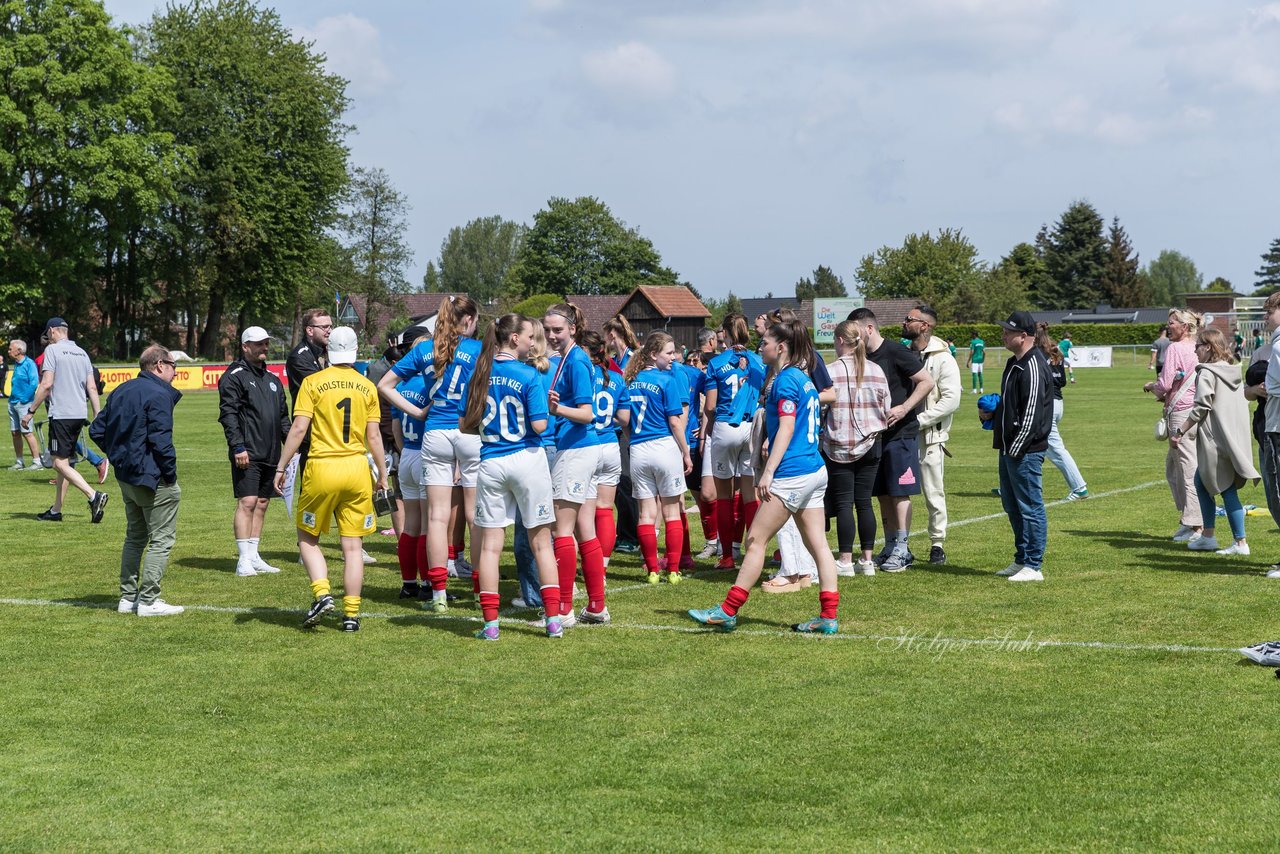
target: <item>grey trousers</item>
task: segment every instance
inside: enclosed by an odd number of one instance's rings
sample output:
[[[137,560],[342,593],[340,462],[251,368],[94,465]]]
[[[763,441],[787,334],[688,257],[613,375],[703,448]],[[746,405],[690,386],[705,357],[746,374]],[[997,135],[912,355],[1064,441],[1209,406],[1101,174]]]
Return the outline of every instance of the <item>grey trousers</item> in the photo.
[[[127,526],[121,557],[120,594],[122,598],[136,600],[143,604],[151,604],[160,596],[160,585],[176,535],[176,523],[181,493],[179,484],[161,485],[154,490],[119,482],[125,511]]]

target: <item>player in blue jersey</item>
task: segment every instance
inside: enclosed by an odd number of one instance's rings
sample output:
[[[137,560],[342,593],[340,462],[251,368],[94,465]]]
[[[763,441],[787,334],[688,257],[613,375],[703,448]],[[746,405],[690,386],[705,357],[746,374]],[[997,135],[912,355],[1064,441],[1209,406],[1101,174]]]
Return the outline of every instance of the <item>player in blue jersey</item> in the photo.
[[[399,456],[398,479],[401,496],[404,504],[404,520],[397,546],[397,553],[402,576],[401,598],[418,598],[422,593],[429,597],[431,589],[425,558],[425,524],[427,517],[426,492],[422,471],[421,450],[425,421],[414,418],[392,406],[393,436]],[[399,383],[396,388],[402,397],[419,407],[427,406],[426,379],[420,375],[415,375]]]
[[[675,354],[674,340],[666,333],[655,331],[649,334],[641,348],[633,357],[625,374],[630,407],[616,416],[620,422],[629,427],[631,477],[634,495],[638,503],[638,532],[649,583],[658,583],[660,567],[657,551],[656,523],[660,510],[664,521],[668,579],[673,584],[679,583],[683,536],[680,516],[685,488],[684,478],[692,469],[692,462],[685,438],[684,409],[680,391],[681,383],[670,370]]]
[[[581,556],[584,581],[588,591],[588,611],[604,620],[604,570],[603,555],[595,527],[595,501],[588,498],[588,488],[597,468],[600,451],[594,421],[595,375],[590,357],[580,343],[581,337],[587,330],[582,312],[573,304],[557,304],[548,308],[543,318],[543,324],[551,349],[552,377],[549,410],[556,418],[556,456],[551,468],[551,482],[556,511],[554,546],[560,581],[560,610],[567,628],[577,623],[572,608],[578,557]]]
[[[432,340],[420,342],[377,383],[382,397],[402,412],[425,420],[421,454],[427,497],[427,569],[433,590],[433,608],[440,609],[448,577],[449,523],[455,497],[454,486],[461,484],[464,510],[468,526],[474,522],[476,481],[480,447],[479,437],[459,431],[459,419],[465,407],[468,385],[482,345],[474,337],[479,308],[469,296],[452,296],[441,304]],[[428,385],[428,406],[416,406],[396,391],[397,382],[421,374]]]
[[[763,569],[767,544],[790,517],[794,518],[805,545],[815,559],[819,573],[821,611],[818,617],[793,626],[796,631],[832,634],[838,630],[837,613],[839,598],[835,565],[825,533],[824,499],[828,475],[818,448],[820,405],[817,391],[806,369],[814,355],[807,328],[801,323],[791,321],[772,324],[764,335],[761,357],[775,372],[767,391],[765,409],[768,457],[756,477],[756,488],[761,504],[747,533],[743,565],[723,604],[709,609],[688,611],[692,619],[726,632],[736,627],[738,609],[744,604]]]
[[[686,488],[698,496],[701,486],[702,452],[701,443],[701,410],[706,381],[706,376],[701,367],[682,361],[672,363],[671,370],[682,382],[685,403],[685,440],[690,452],[693,468],[685,477]],[[683,572],[694,568],[688,518],[682,501],[680,505],[680,515],[683,531],[683,545],[679,569]],[[685,355],[685,359],[698,354],[692,352]]]
[[[605,322],[602,328],[605,344],[613,351],[614,370],[620,373],[624,373],[634,352],[639,348],[638,340],[628,320],[622,314],[618,314]]]
[[[557,571],[550,536],[554,519],[549,470],[539,435],[548,428],[548,401],[535,368],[525,362],[533,340],[533,322],[520,314],[506,314],[492,322],[469,384],[468,401],[460,427],[470,435],[478,430],[481,447],[477,474],[476,525],[480,533],[477,564],[480,602],[485,626],[474,635],[483,640],[498,640],[499,562],[505,539],[505,528],[513,523],[518,510],[529,535],[539,569],[542,596],[547,609],[546,630],[548,637],[562,637]]]
[[[625,391],[625,382],[621,374],[612,370],[603,339],[598,333],[587,331],[583,336],[583,345],[592,359],[596,388],[594,406],[596,415],[593,426],[596,431],[600,454],[597,468],[588,491],[588,499],[595,499],[595,517],[597,538],[600,542],[604,563],[607,568],[616,540],[616,527],[614,509],[617,487],[621,478],[622,466],[619,431],[615,416],[621,402],[624,407],[630,406]],[[589,620],[595,617],[595,613],[585,616]]]
[[[754,498],[753,468],[750,458],[750,432],[760,390],[758,377],[763,376],[763,367],[758,356],[750,350],[750,333],[744,316],[733,312],[724,318],[721,329],[724,351],[712,357],[708,364],[704,400],[705,423],[704,434],[711,437],[703,454],[710,454],[711,471],[715,482],[717,524],[721,553],[717,569],[733,569],[735,565],[735,548],[740,538],[737,533],[749,526],[759,504]],[[735,524],[734,492],[740,494],[741,510],[736,515],[741,527]]]

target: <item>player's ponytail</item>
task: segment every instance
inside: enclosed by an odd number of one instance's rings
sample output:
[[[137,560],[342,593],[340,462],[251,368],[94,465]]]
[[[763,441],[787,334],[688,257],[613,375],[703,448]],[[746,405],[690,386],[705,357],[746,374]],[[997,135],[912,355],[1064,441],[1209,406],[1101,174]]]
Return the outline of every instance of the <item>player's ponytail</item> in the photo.
[[[629,385],[642,369],[652,366],[655,357],[673,340],[672,336],[659,330],[650,332],[640,350],[633,355],[627,366],[624,378]]]
[[[483,339],[483,345],[468,385],[466,407],[460,423],[461,432],[474,434],[479,432],[488,399],[488,385],[490,380],[494,358],[500,347],[500,343],[508,339],[513,332],[517,332],[525,318],[518,314],[506,314],[492,322]]]
[[[433,365],[434,372],[437,379],[443,376],[444,371],[453,359],[461,336],[460,327],[464,318],[478,318],[478,306],[471,297],[464,295],[450,295],[441,305],[437,318],[434,332]]]
[[[750,343],[750,330],[745,316],[739,313],[731,313],[726,315],[721,323],[721,327],[724,337],[725,346],[731,348],[736,346],[747,347]]]
[[[581,345],[590,357],[593,364],[601,369],[603,374],[603,383],[606,388],[611,386],[609,363],[605,345],[601,334],[588,330],[583,333]]]
[[[579,307],[571,303],[562,303],[550,306],[546,311],[546,315],[557,315],[565,319],[566,323],[574,328],[573,339],[575,343],[581,344],[583,335],[587,330],[585,317]]]
[[[621,339],[625,347],[633,352],[640,348],[635,332],[626,317],[619,313],[609,320],[605,322],[602,328],[605,335],[612,333]]]
[[[544,374],[550,370],[550,362],[548,356],[549,347],[542,321],[536,318],[529,318],[532,325],[532,344],[527,357],[529,363],[539,372]]]

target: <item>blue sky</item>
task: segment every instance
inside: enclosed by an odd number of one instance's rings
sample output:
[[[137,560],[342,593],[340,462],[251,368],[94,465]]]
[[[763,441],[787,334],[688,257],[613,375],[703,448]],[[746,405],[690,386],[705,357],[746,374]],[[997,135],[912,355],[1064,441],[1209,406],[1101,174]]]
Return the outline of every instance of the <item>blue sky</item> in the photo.
[[[1222,275],[1248,293],[1262,253],[1280,233],[1280,3],[1060,0],[701,0],[526,0],[505,2],[283,1],[274,4],[286,26],[327,54],[330,69],[349,80],[352,163],[385,169],[412,206],[408,234],[416,256],[408,278],[417,283],[451,226],[493,214],[528,223],[549,197],[594,195],[653,241],[667,263],[708,296],[790,294],[797,278],[826,263],[854,289],[859,258],[912,232],[961,227],[987,261],[995,261],[1079,199],[1090,200],[1106,220],[1119,215],[1144,263],[1170,248],[1192,257],[1207,280]],[[143,23],[158,6],[148,0],[107,0],[106,8],[118,22]]]

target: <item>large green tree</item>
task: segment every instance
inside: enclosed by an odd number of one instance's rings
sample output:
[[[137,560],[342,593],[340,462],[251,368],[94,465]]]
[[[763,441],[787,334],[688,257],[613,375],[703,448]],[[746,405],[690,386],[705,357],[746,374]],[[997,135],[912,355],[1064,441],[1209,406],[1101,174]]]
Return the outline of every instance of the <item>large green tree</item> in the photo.
[[[847,292],[844,281],[828,267],[820,265],[813,272],[811,277],[803,277],[797,281],[795,291],[796,299],[802,301],[818,298],[847,297]]]
[[[527,233],[517,261],[509,276],[513,297],[543,293],[570,294],[625,294],[638,285],[649,284],[668,285],[679,281],[678,273],[664,265],[652,242],[616,218],[604,203],[592,197],[581,197],[576,199],[552,198],[545,209],[539,211]]]
[[[1151,285],[1154,304],[1161,306],[1179,306],[1185,304],[1184,294],[1201,290],[1202,276],[1190,258],[1174,250],[1162,250],[1156,258],[1147,265],[1146,272]]]
[[[323,58],[284,29],[276,12],[258,7],[248,0],[197,0],[188,4],[170,6],[150,21],[143,54],[148,62],[172,75],[177,106],[170,120],[177,142],[193,150],[195,162],[168,214],[169,229],[164,273],[178,307],[185,311],[191,333],[203,319],[196,350],[209,357],[222,353],[224,317],[230,312],[240,325],[301,308],[308,275],[325,264],[325,233],[334,223],[346,180],[345,81],[324,71]]]
[[[863,296],[872,299],[913,298],[937,305],[943,305],[954,292],[972,287],[984,274],[985,266],[978,260],[976,247],[957,229],[942,229],[935,238],[930,232],[908,235],[901,246],[884,246],[861,259],[856,274]]]
[[[451,229],[443,242],[440,253],[439,289],[448,292],[467,293],[484,305],[496,300],[508,290],[508,277],[520,256],[527,230],[524,225],[495,215],[477,219]]]
[[[412,290],[404,271],[414,256],[405,241],[409,206],[406,198],[396,190],[384,169],[355,168],[351,173],[349,187],[337,223],[338,232],[344,237],[343,244],[351,260],[352,281],[336,289],[343,293],[355,293],[364,295],[368,305],[397,305],[397,297]],[[368,329],[371,339],[381,340],[384,329]]]
[[[155,218],[181,165],[181,156],[158,120],[171,98],[167,76],[136,61],[126,32],[113,27],[100,2],[92,0],[16,0],[0,3],[0,302],[11,322],[30,333],[37,321],[56,311],[76,324],[77,336],[89,346],[113,348],[125,339],[130,314],[144,305],[148,285],[132,235]],[[97,309],[94,325],[84,323]]]
[[[993,268],[985,270],[978,276],[967,278],[936,307],[943,322],[968,323],[991,323],[1007,318],[1011,312],[1028,308],[1030,304],[1027,296],[1025,282],[1017,267],[1009,263],[1002,263]]]
[[[1065,309],[1091,307],[1104,299],[1102,280],[1107,258],[1107,243],[1103,233],[1103,219],[1087,201],[1077,201],[1070,206],[1044,237],[1042,252],[1045,266],[1046,278],[1042,286],[1036,290],[1034,297],[1038,306],[1045,309]]]
[[[1106,260],[1103,269],[1101,281],[1102,294],[1113,306],[1131,308],[1149,305],[1152,299],[1150,284],[1140,268],[1138,254],[1134,251],[1125,229],[1120,224],[1118,217],[1113,217],[1108,236]]]
[[[1273,240],[1268,250],[1261,256],[1262,264],[1255,273],[1255,285],[1260,293],[1268,294],[1276,290],[1280,290],[1280,238]]]

